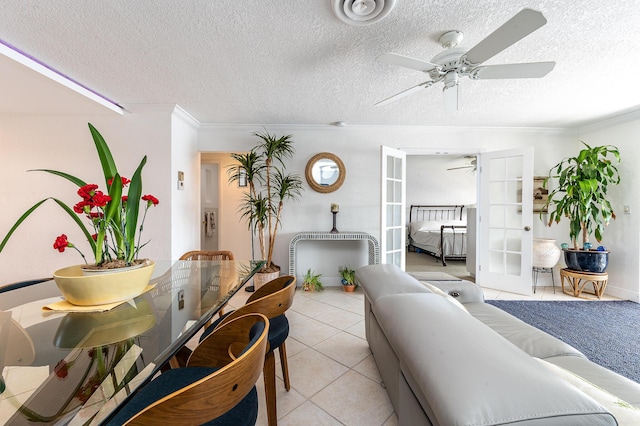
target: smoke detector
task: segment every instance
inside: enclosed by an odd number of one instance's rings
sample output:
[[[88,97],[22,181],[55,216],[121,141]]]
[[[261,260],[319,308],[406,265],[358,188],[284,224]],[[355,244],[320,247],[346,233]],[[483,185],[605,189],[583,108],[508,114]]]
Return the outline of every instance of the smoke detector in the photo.
[[[388,15],[395,5],[396,0],[331,0],[332,5],[332,9],[336,17],[347,24],[360,26],[372,24],[379,21]]]

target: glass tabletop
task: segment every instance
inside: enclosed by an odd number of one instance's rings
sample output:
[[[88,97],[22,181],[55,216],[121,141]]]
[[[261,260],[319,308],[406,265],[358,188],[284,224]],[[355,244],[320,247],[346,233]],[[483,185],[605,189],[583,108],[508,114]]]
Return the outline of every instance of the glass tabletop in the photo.
[[[55,292],[55,282],[48,281],[0,294],[0,368],[2,372],[0,383],[0,424],[14,425],[51,424],[89,425],[98,424],[116,410],[136,388],[150,380],[173,355],[204,326],[251,277],[264,262],[233,261],[192,261],[156,262],[155,274],[149,283],[155,285],[147,292],[106,312],[96,313],[76,313],[44,312],[43,306],[61,299]]]

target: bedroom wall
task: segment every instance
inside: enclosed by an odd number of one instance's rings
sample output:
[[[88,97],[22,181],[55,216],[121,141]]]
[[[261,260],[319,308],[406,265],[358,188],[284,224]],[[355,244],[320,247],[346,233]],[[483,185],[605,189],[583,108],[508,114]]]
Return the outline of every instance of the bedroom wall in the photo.
[[[466,166],[471,161],[460,156],[422,155],[407,155],[407,191],[406,195],[407,207],[407,215],[411,204],[429,204],[433,205],[460,204],[467,206],[476,203],[476,173],[471,169],[465,169],[447,170],[454,167]]]

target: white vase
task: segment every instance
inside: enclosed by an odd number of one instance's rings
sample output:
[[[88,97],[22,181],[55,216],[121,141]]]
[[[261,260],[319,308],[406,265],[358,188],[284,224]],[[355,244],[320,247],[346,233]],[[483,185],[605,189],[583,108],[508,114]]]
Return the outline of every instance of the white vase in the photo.
[[[559,261],[562,251],[556,244],[556,239],[533,238],[533,253],[532,266],[542,268],[553,268]]]

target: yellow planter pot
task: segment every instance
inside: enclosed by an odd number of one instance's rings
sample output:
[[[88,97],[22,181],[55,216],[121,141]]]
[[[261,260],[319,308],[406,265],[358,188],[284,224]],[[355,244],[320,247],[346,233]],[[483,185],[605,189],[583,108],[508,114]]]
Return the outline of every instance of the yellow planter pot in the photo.
[[[67,301],[75,305],[92,306],[118,302],[127,300],[141,294],[148,284],[156,263],[148,260],[146,265],[140,268],[124,271],[90,275],[84,275],[80,265],[60,269],[53,274],[54,279],[61,293]]]

